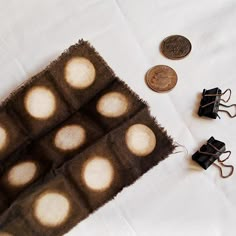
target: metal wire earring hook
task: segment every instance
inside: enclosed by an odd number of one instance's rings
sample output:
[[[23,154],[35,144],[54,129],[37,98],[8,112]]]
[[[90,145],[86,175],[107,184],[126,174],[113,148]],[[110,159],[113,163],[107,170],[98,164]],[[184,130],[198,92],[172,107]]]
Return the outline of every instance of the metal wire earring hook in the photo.
[[[215,163],[212,163],[220,170],[220,174],[222,178],[227,178],[231,176],[232,176],[232,175],[234,171],[234,166],[232,165],[227,165],[222,162],[219,162],[220,166]],[[223,172],[222,166],[221,168],[220,164],[226,168],[230,168],[231,169],[229,173],[230,174],[224,175]]]
[[[218,161],[222,163],[229,159],[229,158],[231,155],[231,151],[226,151],[221,154],[229,153],[228,154],[228,156],[226,158],[222,159],[221,160],[219,156]]]
[[[229,115],[227,116],[230,116],[232,118],[236,117],[236,104],[229,105],[221,104],[220,102],[220,105],[227,108],[234,107],[235,107],[235,113],[233,116],[229,111],[225,110],[218,110],[221,112],[225,112],[225,113]]]

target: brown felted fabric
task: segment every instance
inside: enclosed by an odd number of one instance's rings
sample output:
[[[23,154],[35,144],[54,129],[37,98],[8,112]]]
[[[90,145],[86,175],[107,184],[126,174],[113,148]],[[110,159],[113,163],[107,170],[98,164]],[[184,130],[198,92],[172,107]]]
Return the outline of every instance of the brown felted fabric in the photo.
[[[53,130],[47,135],[43,137],[39,140],[39,142],[44,149],[44,150],[47,154],[47,155],[52,161],[53,162],[53,166],[57,167],[58,166],[66,161],[70,160],[71,158],[80,152],[81,152],[104,134],[104,130],[96,123],[89,117],[81,112],[77,112],[64,122],[62,123]],[[62,148],[56,146],[55,143],[56,138],[60,133],[58,132],[64,128],[73,126],[77,126],[78,125],[85,130],[85,140],[77,147],[69,149],[60,149]],[[75,137],[71,137],[75,140],[77,138]],[[69,137],[66,139],[68,140],[71,138]]]
[[[49,235],[47,236],[56,235],[61,235],[61,232],[66,232],[78,222],[84,219],[89,213],[89,211],[79,193],[74,190],[70,183],[66,180],[64,176],[61,175],[54,178],[47,183],[43,185],[31,195],[25,199],[20,202],[20,206],[21,206],[25,221],[40,235]],[[60,226],[60,224],[54,227],[50,226],[46,226],[39,222],[37,216],[37,200],[41,197],[46,195],[49,193],[55,193],[66,197],[70,204],[67,217],[66,217],[64,222]],[[51,210],[50,205],[46,205],[49,215]],[[60,205],[59,203],[57,211],[60,211]]]
[[[0,214],[7,209],[7,208],[9,204],[6,198],[6,195],[4,193],[0,192]]]
[[[5,159],[25,142],[26,142],[28,138],[27,133],[24,129],[21,124],[18,120],[16,116],[12,112],[8,111],[8,106],[5,102],[0,108],[0,129],[3,129],[5,133],[6,137],[6,139],[5,144],[0,145],[0,165],[1,167],[1,162]]]
[[[32,138],[36,137],[55,125],[64,120],[72,113],[69,106],[66,103],[63,98],[58,91],[51,78],[48,72],[44,71],[33,78],[27,83],[22,87],[14,95],[13,94],[9,103],[13,110],[14,110],[21,120],[21,121],[27,129],[29,134]],[[29,114],[25,107],[25,101],[27,92],[32,91],[29,89],[37,88],[42,86],[47,89],[52,93],[55,98],[55,110],[53,115],[48,118],[43,119],[41,118],[36,118]]]
[[[52,164],[43,151],[41,147],[37,145],[32,143],[31,145],[25,147],[21,150],[13,155],[3,164],[5,164],[3,168],[2,173],[0,173],[0,189],[4,192],[6,197],[11,204],[17,196],[33,183],[37,181],[40,177],[46,175]],[[25,168],[25,170],[23,174],[18,173],[18,177],[16,172],[18,167]],[[20,184],[20,176],[22,178],[22,182],[26,178],[25,180],[29,180],[24,183]],[[33,167],[34,172],[31,173],[31,168]],[[13,175],[17,176],[12,179]],[[30,176],[27,179],[27,174]],[[18,168],[18,172],[20,171]]]
[[[146,172],[151,168],[156,165],[162,160],[166,158],[171,152],[173,148],[172,140],[167,138],[167,134],[162,127],[158,126],[154,118],[150,116],[148,109],[145,108],[139,112],[132,118],[110,134],[111,144],[112,149],[117,153],[119,153],[119,159],[127,168],[135,166],[142,174]],[[142,157],[136,155],[129,151],[125,139],[127,130],[131,126],[137,124],[143,124],[147,126],[154,132],[156,139],[156,145],[151,153]]]
[[[84,111],[103,127],[107,132],[114,128],[123,122],[130,119],[134,114],[143,108],[146,107],[146,104],[138,98],[136,94],[134,94],[131,90],[127,89],[127,87],[122,81],[116,80],[113,83],[108,86],[94,97],[90,102],[83,107]],[[127,111],[125,111],[124,115],[123,115],[116,117],[108,117],[98,112],[97,107],[102,98],[107,94],[111,94],[114,93],[119,93],[125,96],[127,100]]]
[[[108,201],[112,198],[123,188],[131,183],[137,177],[132,169],[125,169],[111,150],[110,146],[110,142],[107,135],[101,139],[95,144],[91,146],[82,153],[74,158],[74,159],[65,165],[61,171],[67,173],[74,183],[76,187],[82,191],[90,206],[94,211],[103,204]],[[87,185],[84,176],[85,170],[87,165],[92,161],[98,159],[104,159],[109,161],[113,169],[113,176],[109,186],[105,189],[101,190],[97,188],[92,188]]]
[[[81,40],[80,43],[72,46],[65,52],[60,56],[58,60],[53,63],[50,67],[49,70],[58,86],[62,91],[68,102],[73,105],[73,107],[77,110],[84,104],[90,100],[95,94],[104,88],[110,83],[114,80],[114,73],[111,69],[94,49],[85,41]],[[70,86],[65,80],[65,72],[64,68],[69,60],[75,57],[82,57],[86,58],[91,61],[95,68],[96,72],[94,83],[86,89],[76,89]]]
[[[82,40],[77,44],[72,46],[55,61],[51,63],[48,67],[11,94],[1,107],[0,118],[0,157],[1,161],[0,176],[0,230],[15,236],[30,235],[62,235],[94,211],[113,198],[125,187],[133,183],[143,174],[168,156],[175,148],[171,139],[150,114],[146,103],[141,99],[123,82],[119,80],[101,57],[89,43]],[[7,139],[8,135],[11,139]]]
[[[32,229],[30,227],[25,221],[23,216],[16,210],[14,213],[15,214],[8,215],[4,221],[0,223],[0,236],[12,236],[16,235],[29,236],[37,236],[36,232]]]

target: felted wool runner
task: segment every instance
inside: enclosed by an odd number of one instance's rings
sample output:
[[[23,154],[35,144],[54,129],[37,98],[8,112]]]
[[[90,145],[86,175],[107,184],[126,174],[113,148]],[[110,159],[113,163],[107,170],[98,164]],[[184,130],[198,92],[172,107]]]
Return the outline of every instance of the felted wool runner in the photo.
[[[0,113],[0,236],[62,235],[112,198],[125,187],[131,184],[151,168],[167,157],[174,149],[173,142],[150,114],[146,103],[141,100],[126,84],[117,78],[111,69],[102,58],[88,42],[80,40],[78,44],[72,46],[44,70],[26,82],[15,91],[1,104]]]

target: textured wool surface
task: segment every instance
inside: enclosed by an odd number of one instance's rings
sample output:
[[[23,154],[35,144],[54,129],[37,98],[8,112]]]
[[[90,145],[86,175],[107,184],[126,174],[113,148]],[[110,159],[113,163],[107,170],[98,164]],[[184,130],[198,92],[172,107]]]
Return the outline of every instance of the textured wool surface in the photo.
[[[118,78],[102,58],[88,42],[80,40],[78,44],[72,46],[44,70],[29,80],[9,96],[3,103],[0,108],[0,235],[62,235],[85,218],[91,213],[113,198],[125,187],[132,184],[142,175],[174,151],[173,141],[164,130],[149,113],[148,105],[141,99],[123,82]]]

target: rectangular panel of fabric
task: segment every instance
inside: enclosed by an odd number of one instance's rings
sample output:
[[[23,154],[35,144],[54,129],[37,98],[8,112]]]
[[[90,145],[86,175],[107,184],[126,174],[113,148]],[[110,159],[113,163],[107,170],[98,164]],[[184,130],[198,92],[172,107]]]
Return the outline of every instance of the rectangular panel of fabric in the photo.
[[[51,176],[45,180],[43,185],[34,186],[31,192],[29,188],[26,194],[13,204],[11,208],[7,211],[7,214],[14,214],[15,210],[19,210],[25,218],[25,221],[40,235],[61,235],[85,218],[92,212],[115,197],[123,188],[131,184],[138,179],[141,175],[164,159],[174,148],[171,140],[162,129],[150,115],[148,109],[144,108],[123,125],[113,130],[65,164]],[[137,142],[140,144],[133,146]]]
[[[119,157],[121,161],[127,168],[135,166],[139,170],[144,173],[164,159],[171,153],[174,148],[172,141],[167,135],[163,128],[157,124],[156,120],[149,113],[148,108],[144,108],[135,116],[115,130],[114,132],[110,133],[111,141],[111,146],[116,153]]]
[[[52,127],[56,124],[63,121],[65,119],[71,114],[70,107],[67,105],[54,84],[51,80],[51,78],[47,72],[42,72],[33,78],[27,83],[18,90],[11,98],[9,102],[12,107],[20,118],[25,127],[27,128],[32,138],[41,134]]]
[[[18,120],[14,113],[10,112],[7,105],[7,102],[0,107],[0,159],[0,163],[5,159],[18,148],[28,140],[28,135],[26,131]],[[1,169],[1,164],[0,166],[0,171]]]
[[[10,204],[15,200],[15,198],[31,185],[31,184],[35,182],[43,176],[47,175],[52,165],[51,161],[47,157],[47,156],[41,147],[37,144],[32,144],[28,146],[21,150],[22,151],[17,152],[13,155],[4,163],[5,165],[0,176],[0,188],[4,193]]]
[[[79,191],[83,192],[85,198],[88,202],[93,211],[95,210],[106,202],[110,200],[120,191],[126,186],[133,182],[137,177],[136,173],[131,169],[125,169],[111,150],[111,146],[107,135],[101,139],[95,144],[91,146],[79,155],[74,158],[73,160],[66,164],[62,171],[64,173],[70,177]]]
[[[77,44],[72,46],[60,56],[58,60],[52,63],[49,68],[51,75],[52,73],[53,78],[65,96],[68,102],[77,110],[85,103],[89,101],[95,94],[104,88],[110,83],[114,80],[114,73],[104,60],[88,42],[82,40]],[[83,79],[80,75],[86,75],[88,79]],[[77,72],[80,76],[75,76]]]
[[[49,236],[60,235],[64,232],[68,231],[72,227],[78,222],[85,218],[89,213],[89,211],[78,192],[74,191],[74,189],[64,176],[61,175],[54,178],[37,190],[34,191],[33,194],[22,200],[20,207],[23,214],[26,222],[40,235],[45,235]]]
[[[17,211],[14,212],[14,213],[7,216],[3,223],[0,223],[0,235],[3,236],[39,236],[25,221],[23,216]]]
[[[117,78],[115,81],[100,92],[87,104],[83,106],[83,110],[104,128],[108,132],[116,127],[120,124],[128,120],[141,109],[145,107],[146,103],[141,100],[135,93],[130,90],[126,84]]]
[[[11,223],[13,231],[8,232],[14,235],[62,235],[94,211],[112,199],[125,187],[133,183],[143,174],[168,156],[174,149],[173,141],[150,114],[146,103],[141,99],[123,82],[116,77],[113,72],[90,44],[81,40],[79,43],[71,47],[43,71],[28,81],[11,95],[2,106],[0,117],[0,152],[2,144],[2,163],[0,171],[0,198],[1,202],[0,207],[1,214],[0,223],[8,230]],[[18,228],[22,223],[22,231]],[[25,224],[29,226],[25,232]],[[11,220],[5,223],[10,216]],[[19,215],[21,221],[18,223]]]
[[[48,157],[52,160],[54,168],[69,160],[77,154],[84,150],[84,149],[90,145],[99,138],[103,136],[105,132],[98,124],[93,121],[93,119],[82,112],[75,112],[71,117],[51,131],[50,133],[40,139],[39,141]]]

